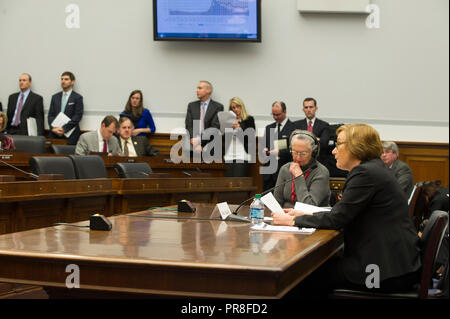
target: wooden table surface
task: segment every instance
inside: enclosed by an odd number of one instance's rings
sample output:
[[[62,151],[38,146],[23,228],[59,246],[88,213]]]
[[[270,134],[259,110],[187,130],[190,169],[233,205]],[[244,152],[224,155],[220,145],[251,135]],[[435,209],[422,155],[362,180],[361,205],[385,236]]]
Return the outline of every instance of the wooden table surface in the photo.
[[[111,217],[112,231],[92,231],[87,228],[78,228],[66,226],[57,226],[9,234],[0,236],[0,281],[62,288],[66,290],[67,265],[74,264],[80,268],[80,289],[112,292],[202,297],[261,298],[280,298],[337,251],[342,244],[342,236],[338,231],[318,230],[310,235],[275,232],[250,232],[250,224],[209,219],[215,205],[193,203],[197,208],[197,213],[182,213],[161,209]],[[89,225],[88,220],[75,225]],[[245,215],[248,210],[247,206],[241,213]]]

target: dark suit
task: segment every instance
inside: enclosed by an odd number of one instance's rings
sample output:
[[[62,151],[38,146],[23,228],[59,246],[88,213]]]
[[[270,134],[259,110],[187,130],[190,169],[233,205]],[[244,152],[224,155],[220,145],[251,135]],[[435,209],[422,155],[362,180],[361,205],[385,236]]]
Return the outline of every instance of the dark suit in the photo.
[[[133,145],[134,148],[136,152],[137,156],[155,156],[159,154],[159,152],[157,148],[149,144],[148,138],[144,136],[132,136],[131,138]],[[123,152],[122,146],[122,142],[120,136],[118,138],[120,147],[122,152],[121,151],[121,156],[125,156]]]
[[[8,134],[24,135],[28,135],[27,118],[32,117],[36,119],[37,129],[37,134],[43,136],[44,134],[44,120],[43,101],[43,97],[30,91],[26,100],[22,107],[20,118],[20,124],[16,127],[12,127],[12,122],[16,108],[18,99],[20,93],[15,93],[9,96],[8,103],[7,111],[8,121],[7,130]]]
[[[414,187],[414,178],[411,170],[409,166],[405,163],[399,160],[396,160],[392,165],[392,170],[399,184],[405,193],[407,197],[409,197]]]
[[[338,264],[348,281],[354,284],[364,285],[367,277],[366,266],[373,264],[378,265],[380,272],[380,281],[391,278],[397,277],[417,271],[421,267],[420,255],[419,238],[409,215],[409,210],[405,194],[388,169],[380,159],[376,158],[358,165],[351,170],[344,185],[342,199],[332,208],[331,212],[322,212],[311,215],[299,216],[295,218],[295,225],[302,227],[308,227],[344,230],[344,255]]]
[[[276,173],[270,174],[263,174],[263,190],[266,190],[275,186],[277,180],[279,169],[285,164],[292,161],[292,157],[290,153],[290,141],[289,141],[291,133],[297,128],[294,123],[287,119],[286,123],[281,129],[280,135],[281,135],[278,139],[286,139],[287,148],[279,151],[277,169]],[[265,145],[263,146],[270,150],[274,149],[273,141],[270,141],[270,137],[269,133],[271,129],[274,130],[274,139],[277,139],[277,124],[276,122],[266,125],[264,139]],[[265,166],[269,166],[269,163],[266,163]]]
[[[66,124],[62,127],[65,133],[71,130],[75,127],[75,129],[72,133],[67,139],[67,144],[75,146],[81,134],[79,123],[82,119],[84,107],[83,102],[83,97],[79,94],[73,91],[72,91],[67,102],[64,112],[71,120]],[[63,91],[53,95],[51,101],[50,107],[48,115],[48,122],[50,129],[49,138],[67,138],[63,135],[61,137],[51,132],[52,127],[51,124],[60,112],[61,110],[61,104]]]
[[[320,119],[316,118],[314,122],[313,129],[313,133],[316,137],[320,138],[320,150],[322,151],[327,149],[329,138],[328,130],[325,129],[329,126],[329,123]],[[295,126],[299,129],[303,130],[307,130],[308,126],[306,117],[305,119],[294,122]]]
[[[208,105],[204,119],[204,130],[205,130],[211,127],[216,128],[220,130],[220,124],[217,113],[224,110],[224,106],[222,104],[215,101],[211,99]],[[198,132],[194,132],[193,123],[194,120],[200,120],[200,101],[196,101],[188,104],[187,114],[186,112],[185,126],[190,135],[190,139],[191,138],[198,136]],[[204,147],[211,140],[202,140],[202,146]]]
[[[4,111],[3,110],[2,107],[2,103],[0,101],[0,112]]]

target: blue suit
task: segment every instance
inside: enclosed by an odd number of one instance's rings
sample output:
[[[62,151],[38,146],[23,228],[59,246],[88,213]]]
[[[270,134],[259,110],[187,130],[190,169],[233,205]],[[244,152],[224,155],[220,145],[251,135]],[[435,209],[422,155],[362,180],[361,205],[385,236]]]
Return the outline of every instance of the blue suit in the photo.
[[[67,140],[67,144],[72,145],[76,145],[79,138],[81,134],[79,123],[82,119],[84,107],[83,102],[83,97],[79,94],[73,91],[72,91],[67,102],[64,112],[71,120],[66,124],[62,127],[65,133],[69,131],[75,127],[75,129]],[[48,122],[50,129],[49,138],[66,138],[64,135],[61,137],[51,132],[52,128],[51,124],[56,117],[61,111],[62,92],[53,95],[51,101],[50,107],[48,115]]]

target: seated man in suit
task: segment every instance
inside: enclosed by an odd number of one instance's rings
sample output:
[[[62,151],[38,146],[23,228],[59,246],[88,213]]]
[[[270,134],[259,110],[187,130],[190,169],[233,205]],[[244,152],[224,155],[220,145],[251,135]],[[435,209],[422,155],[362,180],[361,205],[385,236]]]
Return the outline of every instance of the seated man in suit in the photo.
[[[200,81],[197,87],[197,96],[199,100],[190,103],[189,102],[185,120],[185,127],[189,134],[190,138],[190,143],[194,152],[201,153],[206,144],[212,141],[211,140],[202,138],[201,135],[205,130],[211,127],[216,128],[220,131],[220,123],[218,119],[218,112],[223,111],[224,107],[222,104],[211,99],[213,88],[210,82],[206,81]],[[197,121],[199,125],[194,125],[194,121]]]
[[[265,129],[264,140],[265,146],[264,150],[268,156],[276,157],[277,163],[277,170],[272,173],[263,175],[263,191],[271,188],[275,186],[278,177],[279,169],[285,164],[292,160],[289,147],[290,143],[289,139],[291,134],[296,128],[293,122],[291,122],[287,116],[287,111],[286,104],[281,101],[277,101],[272,104],[272,115],[275,122],[267,125]],[[264,165],[266,166],[270,165],[270,161]]]
[[[121,151],[117,138],[113,135],[118,127],[118,122],[116,118],[112,115],[108,115],[102,120],[101,126],[98,130],[85,133],[81,135],[76,145],[75,154],[78,155],[88,155],[92,152],[100,152],[107,153],[108,156],[115,155],[119,156]]]
[[[10,95],[8,100],[7,113],[8,120],[7,131],[8,134],[25,135],[29,135],[27,119],[34,118],[36,122],[37,130],[37,135],[44,135],[44,119],[43,100],[42,96],[36,94],[31,91],[32,79],[29,74],[21,74],[19,78],[19,84],[20,92]]]
[[[148,138],[145,136],[131,136],[134,129],[134,125],[130,118],[125,116],[121,116],[119,120],[119,145],[122,151],[121,154],[123,156],[135,157],[136,156],[154,156],[158,155],[159,151],[153,146],[149,144]]]
[[[77,142],[81,133],[79,125],[83,115],[83,97],[79,94],[72,90],[75,83],[75,76],[70,72],[66,71],[61,76],[61,86],[64,91],[54,94],[52,97],[48,114],[48,123],[51,130],[49,136],[51,138],[67,139],[67,145],[76,145]],[[62,126],[52,126],[53,122],[60,112],[64,113],[70,120]],[[72,130],[73,129],[72,133],[68,136],[64,135]]]
[[[382,142],[383,152],[381,158],[385,165],[392,170],[398,182],[408,198],[410,195],[414,187],[414,178],[412,172],[410,168],[407,164],[403,162],[398,159],[399,153],[398,147],[395,142],[387,141]]]
[[[317,102],[314,98],[310,97],[306,97],[303,102],[303,111],[306,117],[302,120],[297,121],[294,123],[298,129],[302,130],[306,130],[313,133],[320,142],[320,147],[321,151],[327,149],[329,138],[328,130],[325,129],[329,126],[329,123],[325,121],[321,120],[316,117],[316,113],[318,109]],[[320,152],[318,160],[321,162],[321,154]]]

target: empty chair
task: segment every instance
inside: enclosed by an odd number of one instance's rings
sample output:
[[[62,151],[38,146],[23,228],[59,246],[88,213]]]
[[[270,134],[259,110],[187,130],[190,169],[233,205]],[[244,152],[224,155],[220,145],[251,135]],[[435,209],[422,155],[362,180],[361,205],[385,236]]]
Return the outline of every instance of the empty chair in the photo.
[[[100,156],[96,155],[71,155],[69,156],[73,163],[75,169],[75,173],[78,179],[88,179],[103,178],[107,178],[107,174],[104,162]]]
[[[76,176],[72,160],[67,157],[62,157],[40,156],[32,156],[29,161],[31,167],[34,174],[38,175],[43,174],[60,174],[64,175],[64,179],[76,179]]]
[[[50,147],[52,153],[57,154],[64,154],[71,155],[75,154],[75,151],[76,145],[62,145],[52,144]]]
[[[151,167],[146,163],[116,163],[114,167],[115,170],[118,174],[120,178],[147,178],[152,172]]]
[[[421,239],[421,252],[422,266],[420,282],[414,291],[394,293],[377,293],[377,288],[372,292],[361,291],[342,289],[336,289],[330,297],[335,298],[366,299],[364,298],[387,299],[406,299],[415,298],[424,299],[428,298],[428,292],[431,287],[432,278],[435,268],[436,260],[442,241],[444,237],[445,231],[448,226],[448,213],[446,212],[437,210],[432,213],[423,231]]]
[[[46,153],[46,141],[44,136],[36,136],[16,135],[9,135],[14,141],[14,143],[16,150],[20,150],[26,153],[40,154],[45,153]]]

